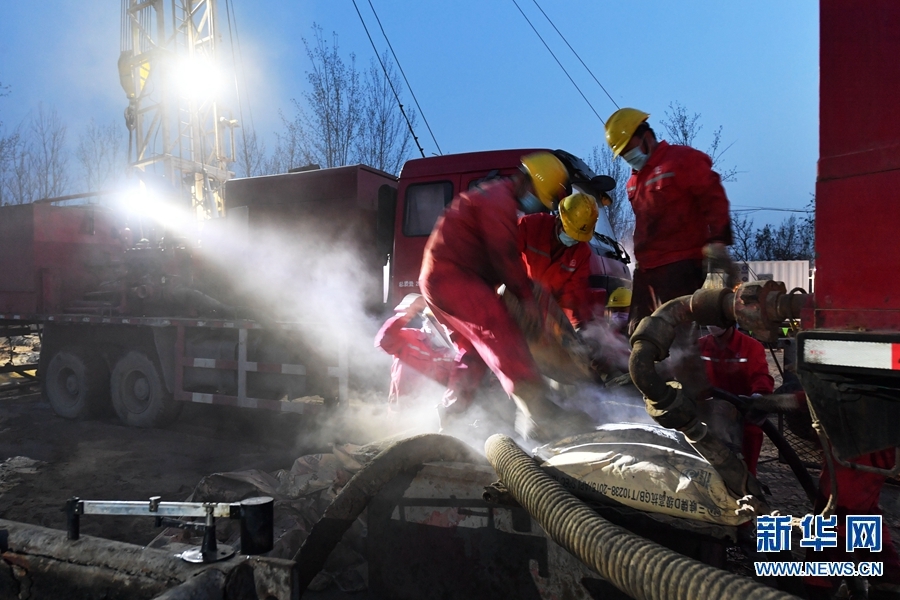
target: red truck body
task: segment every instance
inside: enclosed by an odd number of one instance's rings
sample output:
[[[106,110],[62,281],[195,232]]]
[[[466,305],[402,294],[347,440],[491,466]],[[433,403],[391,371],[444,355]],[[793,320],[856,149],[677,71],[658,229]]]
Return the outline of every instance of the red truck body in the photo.
[[[900,4],[892,0],[857,2],[850,0],[823,0],[820,5],[820,153],[816,191],[816,289],[803,318],[803,330],[798,336],[798,374],[838,454],[846,458],[900,444],[900,279],[894,275],[900,270],[900,252],[894,244],[900,231],[900,115],[897,104],[900,93],[900,35]]]
[[[121,233],[124,224],[112,212],[101,207],[85,206],[60,208],[48,203],[36,203],[27,205],[4,207],[0,227],[0,313],[14,313],[25,315],[61,313],[63,309],[96,288],[108,273],[103,273],[126,248]]]

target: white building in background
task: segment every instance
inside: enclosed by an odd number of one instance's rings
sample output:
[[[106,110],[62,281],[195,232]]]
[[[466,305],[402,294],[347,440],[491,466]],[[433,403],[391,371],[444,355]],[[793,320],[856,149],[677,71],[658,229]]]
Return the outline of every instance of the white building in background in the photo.
[[[784,282],[788,291],[798,287],[811,294],[814,290],[815,268],[811,266],[809,260],[797,260],[793,261],[751,261],[740,263],[742,282],[762,280],[772,280]]]

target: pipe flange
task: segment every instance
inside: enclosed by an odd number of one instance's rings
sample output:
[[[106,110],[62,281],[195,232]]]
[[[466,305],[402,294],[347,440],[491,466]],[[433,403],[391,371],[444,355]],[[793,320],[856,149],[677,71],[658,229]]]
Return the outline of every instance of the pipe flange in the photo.
[[[782,319],[778,314],[778,299],[787,292],[784,283],[770,280],[744,283],[735,291],[734,298],[733,311],[735,319],[742,328],[752,333],[753,337],[764,342],[773,342],[778,340]]]
[[[733,313],[729,309],[733,302],[733,291],[729,289],[699,289],[691,296],[690,305],[693,320],[700,325],[709,326],[715,326],[724,328],[734,324]]]

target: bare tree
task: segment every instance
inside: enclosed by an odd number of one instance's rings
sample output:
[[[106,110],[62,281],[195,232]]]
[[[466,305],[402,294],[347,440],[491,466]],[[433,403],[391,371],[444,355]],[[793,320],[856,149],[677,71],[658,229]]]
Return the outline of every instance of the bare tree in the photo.
[[[264,142],[258,139],[256,132],[252,129],[244,129],[238,139],[236,162],[236,174],[240,177],[251,177],[268,174],[276,170],[269,170],[273,165],[272,161],[266,159],[266,148]]]
[[[32,167],[31,153],[22,131],[22,125],[6,138],[6,158],[0,184],[3,205],[15,205],[31,203],[38,198],[34,171]]]
[[[352,161],[362,116],[362,85],[355,64],[355,54],[350,54],[349,64],[345,63],[338,50],[337,37],[335,33],[329,46],[323,38],[321,26],[313,25],[314,37],[312,45],[303,37],[304,46],[311,64],[311,70],[307,71],[307,77],[311,90],[303,93],[308,108],[293,100],[296,114],[293,122],[301,144],[300,149],[305,162],[330,167],[346,165]]]
[[[409,154],[411,141],[410,129],[416,126],[416,113],[408,108],[404,109],[410,121],[408,125],[401,112],[393,90],[400,90],[400,80],[386,51],[381,58],[380,64],[372,59],[366,72],[363,89],[362,118],[355,142],[356,159],[361,162],[392,174],[398,174]],[[381,64],[385,65],[382,71]]]
[[[766,224],[755,233],[756,260],[808,260],[813,258],[813,249],[808,222],[791,215],[778,226]]]
[[[46,109],[39,103],[37,110],[28,127],[29,135],[28,150],[38,198],[61,196],[68,191],[70,180],[68,169],[68,157],[65,146],[67,130],[54,108]]]
[[[631,170],[625,162],[616,160],[608,146],[604,144],[600,146],[594,146],[591,153],[586,162],[596,174],[608,175],[616,181],[616,186],[609,194],[613,201],[611,206],[606,207],[606,212],[618,240],[629,245],[634,233],[635,217],[626,193],[626,184],[631,175]]]
[[[739,214],[732,212],[731,216],[732,232],[734,241],[731,250],[733,258],[738,261],[743,262],[754,260],[756,255],[755,238],[755,229],[753,220],[747,214]]]
[[[104,125],[99,125],[92,118],[86,129],[80,136],[75,155],[81,167],[83,181],[86,191],[98,191],[112,184],[125,174],[126,164],[126,152],[125,141],[115,121]]]
[[[695,113],[690,115],[685,107],[677,101],[669,104],[669,111],[665,111],[666,118],[661,121],[667,135],[667,139],[673,143],[697,148],[697,138],[703,126],[700,121],[701,113]],[[712,161],[714,170],[719,174],[722,182],[730,182],[737,181],[737,167],[725,167],[722,163],[722,158],[724,154],[731,146],[722,147],[722,125],[714,131],[712,140],[706,151]]]
[[[275,132],[276,144],[272,154],[266,162],[266,171],[270,173],[284,173],[295,167],[309,164],[304,147],[304,129],[300,118],[295,116],[292,120],[287,119],[282,111],[278,111],[282,121],[283,131]]]
[[[7,137],[5,147],[6,159],[1,184],[4,204],[25,204],[41,198],[64,195],[69,190],[70,178],[68,168],[68,154],[66,148],[66,127],[62,122],[55,109],[46,109],[39,103],[37,110],[29,120],[20,124],[12,135]]]
[[[0,122],[0,206],[12,203],[9,195],[6,191],[6,187],[5,182],[12,167],[12,161],[14,153],[14,149],[18,142],[18,133],[14,131],[10,133],[6,133],[2,120]],[[0,98],[4,97],[9,95],[9,87],[0,83]]]

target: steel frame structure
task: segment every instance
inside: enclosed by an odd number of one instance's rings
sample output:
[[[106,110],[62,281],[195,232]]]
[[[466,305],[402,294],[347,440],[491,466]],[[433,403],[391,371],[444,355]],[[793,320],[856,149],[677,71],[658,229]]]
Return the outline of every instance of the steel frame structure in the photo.
[[[129,101],[125,116],[129,132],[129,162],[132,169],[160,174],[177,190],[190,195],[192,207],[200,219],[223,215],[222,184],[234,175],[227,168],[234,159],[233,129],[238,122],[224,115],[215,97],[193,97],[178,88],[177,73],[187,64],[215,70],[217,62],[217,44],[219,40],[216,0],[122,0],[122,41],[119,62],[120,79]],[[201,72],[188,75],[200,83]]]

